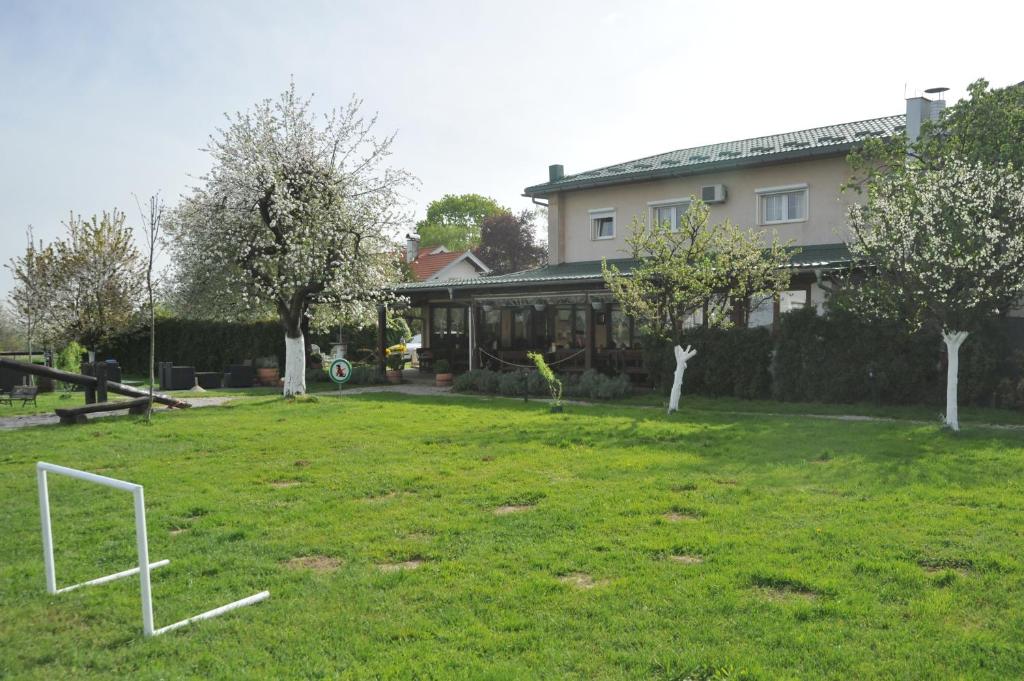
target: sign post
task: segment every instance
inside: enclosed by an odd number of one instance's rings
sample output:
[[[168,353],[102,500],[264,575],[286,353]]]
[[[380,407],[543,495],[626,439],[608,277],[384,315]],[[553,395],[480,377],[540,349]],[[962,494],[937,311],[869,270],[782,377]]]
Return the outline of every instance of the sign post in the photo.
[[[329,368],[329,378],[338,385],[339,393],[342,388],[342,384],[346,383],[350,380],[352,372],[352,365],[347,359],[341,358],[337,358],[332,361]]]

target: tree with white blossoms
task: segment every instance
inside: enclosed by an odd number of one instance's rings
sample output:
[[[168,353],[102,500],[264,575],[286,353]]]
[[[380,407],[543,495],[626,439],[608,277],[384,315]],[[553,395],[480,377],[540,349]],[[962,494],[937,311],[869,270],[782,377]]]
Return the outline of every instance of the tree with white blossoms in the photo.
[[[625,313],[634,319],[645,333],[657,339],[672,342],[676,363],[668,412],[677,411],[686,365],[697,353],[692,347],[681,347],[685,326],[700,315],[706,327],[726,327],[730,325],[734,302],[741,301],[756,306],[779,295],[789,285],[790,275],[786,267],[791,256],[775,233],[743,229],[728,222],[709,225],[709,208],[697,198],[691,198],[690,206],[675,225],[668,223],[647,225],[645,218],[633,218],[630,235],[626,240],[632,256],[638,263],[630,272],[623,272],[604,260],[602,266],[604,280]]]
[[[848,245],[856,260],[868,267],[868,277],[852,293],[850,304],[873,314],[906,319],[913,329],[928,325],[941,331],[947,351],[947,385],[945,425],[959,431],[957,391],[960,346],[982,320],[1004,313],[1024,292],[1024,177],[1011,167],[969,163],[952,156],[930,167],[911,164],[874,175],[867,184],[867,203],[849,207],[850,236]]]
[[[50,301],[49,288],[47,278],[51,258],[49,252],[43,245],[41,241],[37,244],[34,239],[33,230],[30,225],[26,230],[27,247],[24,255],[12,259],[6,266],[12,274],[15,284],[9,294],[9,302],[11,310],[24,327],[30,362],[34,349],[33,344],[39,337],[40,327],[44,322],[45,313]]]
[[[287,396],[305,393],[305,345],[301,327],[308,316],[321,328],[336,324],[339,319],[363,318],[391,298],[385,286],[398,278],[391,250],[399,225],[409,218],[398,211],[403,202],[401,191],[415,180],[406,171],[385,166],[395,136],[378,139],[373,133],[376,117],[364,118],[360,113],[360,101],[353,98],[346,107],[334,110],[320,120],[310,111],[310,100],[298,96],[293,83],[276,101],[264,100],[250,111],[229,117],[229,125],[212,138],[207,150],[213,158],[213,169],[175,211],[168,229],[179,256],[185,243],[189,257],[224,272],[225,296],[237,296],[252,307],[272,305],[284,330],[286,353],[283,393]]]

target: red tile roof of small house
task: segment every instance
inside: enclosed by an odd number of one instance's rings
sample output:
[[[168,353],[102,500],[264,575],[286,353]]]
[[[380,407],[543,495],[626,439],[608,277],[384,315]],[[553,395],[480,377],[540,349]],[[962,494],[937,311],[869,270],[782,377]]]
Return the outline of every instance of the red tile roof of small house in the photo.
[[[409,266],[414,278],[418,282],[427,281],[449,265],[465,256],[467,252],[454,252],[448,251],[441,246],[432,246],[421,248],[416,259],[409,263]]]

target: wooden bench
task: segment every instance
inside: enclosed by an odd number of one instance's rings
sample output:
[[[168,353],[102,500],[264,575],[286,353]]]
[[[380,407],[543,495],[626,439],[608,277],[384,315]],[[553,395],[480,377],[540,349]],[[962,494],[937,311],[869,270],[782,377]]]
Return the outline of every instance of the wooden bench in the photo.
[[[38,393],[38,386],[17,385],[12,387],[9,393],[0,393],[0,403],[6,403],[13,406],[13,400],[22,400],[22,406],[25,406],[30,400],[35,407],[37,404],[36,400]]]
[[[110,402],[102,402],[90,404],[74,408],[59,408],[54,411],[60,418],[60,423],[67,425],[81,423],[86,423],[86,414],[114,411],[128,409],[130,414],[141,414],[145,412],[149,402],[149,397],[140,397],[135,399]]]

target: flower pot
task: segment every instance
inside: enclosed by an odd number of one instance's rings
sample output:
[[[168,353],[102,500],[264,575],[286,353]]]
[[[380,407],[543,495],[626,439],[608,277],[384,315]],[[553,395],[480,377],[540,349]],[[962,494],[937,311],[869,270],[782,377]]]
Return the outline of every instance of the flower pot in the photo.
[[[274,367],[275,368],[257,368],[257,376],[259,384],[265,386],[277,386],[280,381],[280,374],[278,368]]]
[[[387,369],[386,372],[386,378],[388,382],[394,384],[398,384],[402,383],[402,370]]]
[[[550,408],[550,412],[553,413],[563,413],[564,410],[563,405],[552,405]]]
[[[437,387],[450,387],[452,384],[454,375],[451,373],[436,373],[435,376],[435,383]]]

